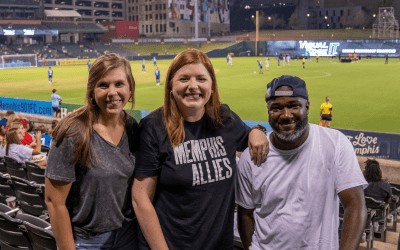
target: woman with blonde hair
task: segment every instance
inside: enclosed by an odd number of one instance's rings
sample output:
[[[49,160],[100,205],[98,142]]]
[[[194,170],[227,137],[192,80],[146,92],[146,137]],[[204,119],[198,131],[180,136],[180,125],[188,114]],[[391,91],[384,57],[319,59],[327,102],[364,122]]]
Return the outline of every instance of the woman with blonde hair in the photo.
[[[59,250],[82,249],[99,249],[132,250],[137,249],[137,224],[131,204],[130,193],[130,187],[135,164],[133,152],[135,148],[138,124],[134,118],[123,110],[128,101],[134,104],[135,83],[129,62],[115,53],[98,57],[90,69],[86,95],[86,105],[63,118],[58,124],[52,134],[53,139],[49,154],[45,184],[46,191],[45,196],[53,231]]]
[[[18,122],[20,119],[18,115],[14,113],[15,114],[11,114],[8,119],[7,122],[6,126],[5,131],[9,131],[8,130],[11,126],[13,122]]]
[[[132,191],[132,201],[143,235],[139,234],[140,249],[201,249],[214,250],[233,249],[233,235],[235,202],[234,197],[234,183],[236,172],[236,151],[243,151],[248,145],[248,137],[251,150],[256,163],[260,164],[268,151],[268,142],[264,131],[258,125],[249,136],[250,129],[229,107],[220,102],[215,73],[212,64],[206,55],[198,50],[190,49],[177,55],[170,65],[166,79],[164,105],[144,117],[140,123],[140,142]]]

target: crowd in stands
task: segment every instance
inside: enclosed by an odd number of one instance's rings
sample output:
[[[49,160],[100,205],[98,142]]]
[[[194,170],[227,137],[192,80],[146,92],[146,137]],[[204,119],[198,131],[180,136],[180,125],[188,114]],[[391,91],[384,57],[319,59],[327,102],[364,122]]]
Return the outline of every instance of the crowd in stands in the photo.
[[[46,167],[47,159],[45,155],[42,151],[42,148],[46,147],[50,147],[50,143],[52,139],[51,134],[58,122],[57,120],[52,120],[51,129],[46,128],[44,124],[35,127],[33,122],[24,117],[21,118],[11,110],[8,110],[5,115],[4,118],[0,120],[0,158],[7,156],[12,158],[20,163],[33,162],[42,167]],[[33,157],[37,155],[40,157]]]
[[[69,43],[62,43],[40,44],[15,44],[6,46],[2,45],[0,47],[0,55],[36,54],[38,59],[42,58],[50,59],[69,58],[88,59],[93,58],[97,58],[103,55],[111,53],[116,53],[124,57],[129,56],[135,56],[139,55],[135,52],[121,48],[115,45],[108,43],[104,43],[84,42],[83,44]]]

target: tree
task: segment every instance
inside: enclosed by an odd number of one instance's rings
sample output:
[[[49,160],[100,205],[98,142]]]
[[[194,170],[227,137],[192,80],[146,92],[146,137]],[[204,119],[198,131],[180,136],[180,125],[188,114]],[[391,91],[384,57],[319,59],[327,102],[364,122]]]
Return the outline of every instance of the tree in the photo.
[[[267,18],[264,14],[264,12],[263,11],[259,11],[259,27],[260,29],[265,25]],[[256,16],[255,14],[253,19],[252,17],[252,21],[254,25],[255,28],[256,26]]]
[[[340,22],[343,28],[353,28],[353,18],[354,20],[353,16],[352,16],[346,15],[348,16],[342,16],[340,20]]]
[[[282,30],[283,29],[284,29],[286,25],[286,22],[283,17],[281,17],[276,20],[277,24],[277,26],[280,26]]]
[[[354,27],[359,28],[361,28],[367,26],[367,19],[366,15],[364,11],[361,10],[357,12],[354,17],[353,20]]]
[[[272,26],[273,30],[275,30],[275,29],[279,24],[279,19],[277,14],[275,14],[270,17],[272,18],[268,18],[268,24]]]
[[[289,19],[289,26],[293,29],[295,27],[300,25],[301,24],[301,20],[299,19],[298,18],[296,14],[294,12]]]

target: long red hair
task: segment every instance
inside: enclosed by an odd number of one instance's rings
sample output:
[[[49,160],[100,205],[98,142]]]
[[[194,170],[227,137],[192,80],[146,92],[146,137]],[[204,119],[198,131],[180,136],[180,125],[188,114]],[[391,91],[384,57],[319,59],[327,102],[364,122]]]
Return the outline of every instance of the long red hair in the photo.
[[[183,125],[184,120],[175,100],[171,93],[173,85],[172,80],[178,70],[184,66],[190,64],[202,63],[207,70],[212,80],[212,94],[205,106],[205,112],[211,119],[215,125],[222,125],[222,121],[220,113],[221,102],[220,102],[215,73],[212,65],[208,57],[202,52],[196,49],[189,49],[177,55],[172,62],[167,73],[166,79],[164,103],[163,107],[164,109],[164,113],[163,122],[167,132],[173,148],[183,142],[185,138],[184,123]]]

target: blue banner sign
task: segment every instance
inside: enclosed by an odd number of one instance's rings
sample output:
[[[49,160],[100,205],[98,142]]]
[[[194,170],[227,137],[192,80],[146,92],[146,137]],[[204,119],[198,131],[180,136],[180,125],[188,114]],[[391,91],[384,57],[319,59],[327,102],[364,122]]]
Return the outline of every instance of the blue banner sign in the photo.
[[[0,35],[6,35],[4,36],[11,35],[9,36],[20,35],[26,35],[24,36],[33,35],[48,35],[46,34],[53,35],[57,35],[59,34],[58,30],[37,30],[25,29],[17,30],[7,29],[3,29],[1,30],[0,31]]]
[[[396,160],[400,160],[400,134],[395,134],[376,132],[355,130],[341,129],[337,129],[340,131],[349,139],[353,146],[356,154],[358,156]]]
[[[11,63],[4,63],[4,68],[15,68],[30,67],[32,66],[30,62],[13,62]]]
[[[289,53],[292,58],[298,56],[334,56],[347,56],[350,54],[364,57],[368,56],[375,57],[384,57],[388,54],[388,57],[396,57],[400,56],[400,39],[386,40],[370,39],[368,40],[314,40],[292,41],[266,41],[266,55],[271,56],[276,56],[282,53]]]
[[[52,103],[48,101],[43,101],[31,100],[15,98],[0,97],[0,110],[12,110],[15,112],[19,112],[31,114],[49,116],[53,116],[53,114]]]

